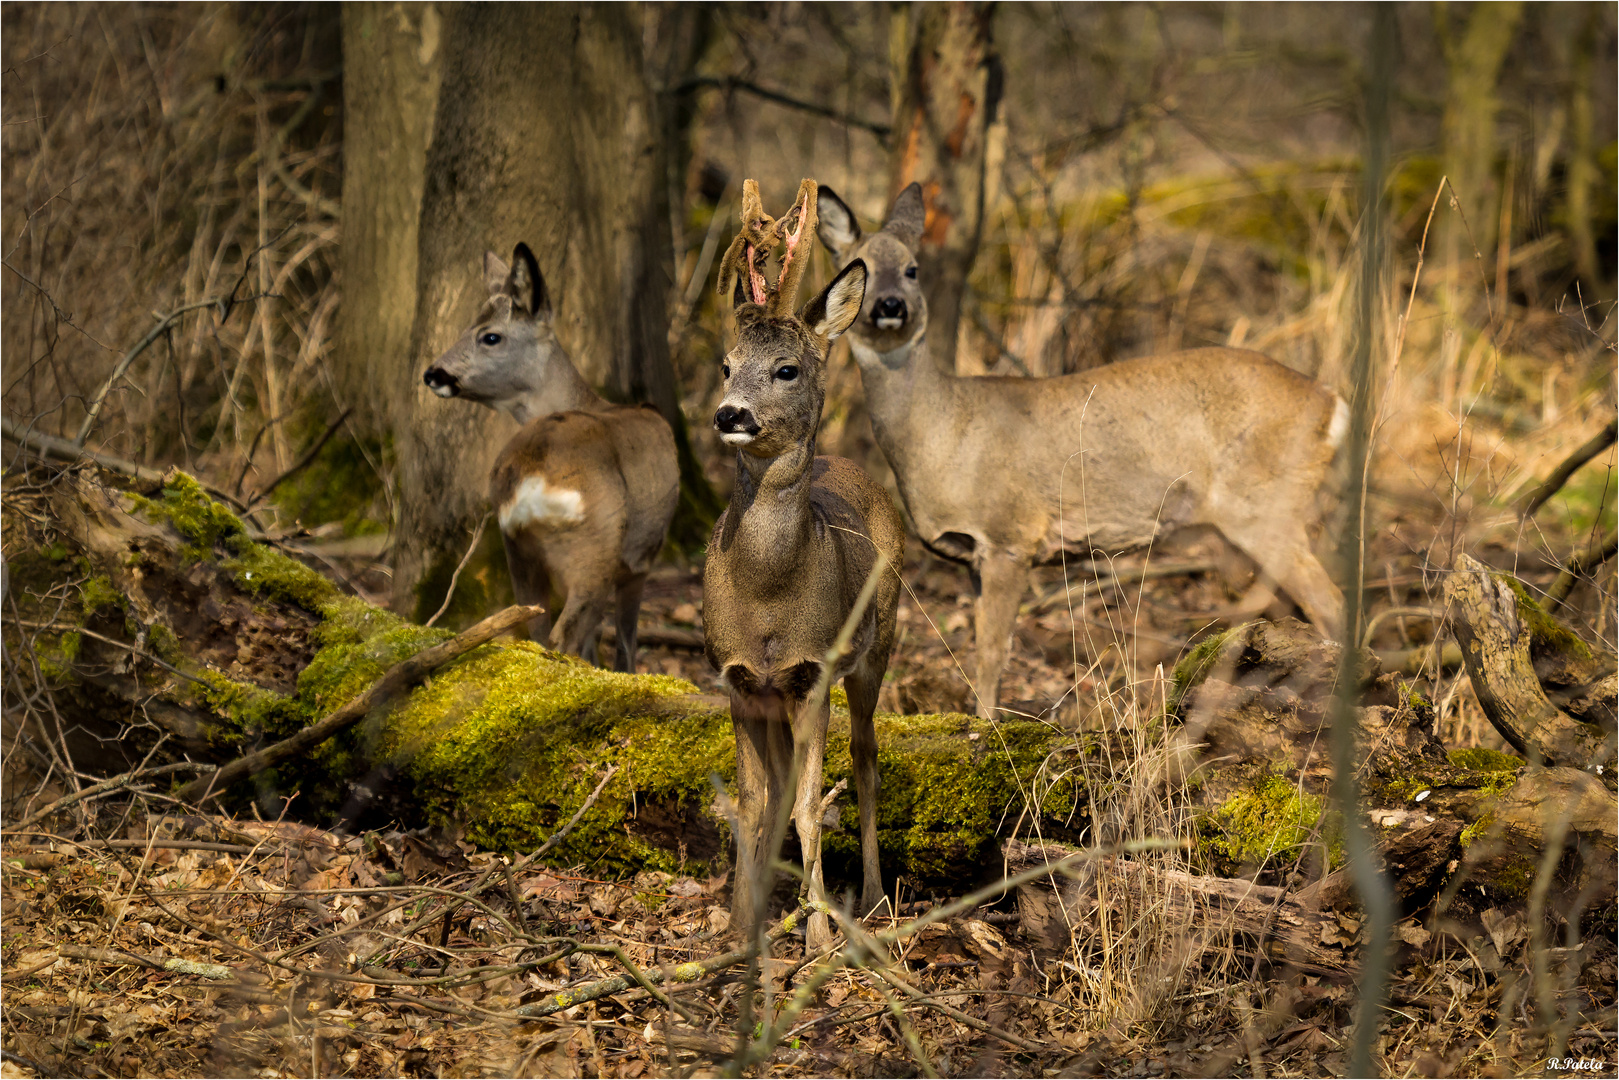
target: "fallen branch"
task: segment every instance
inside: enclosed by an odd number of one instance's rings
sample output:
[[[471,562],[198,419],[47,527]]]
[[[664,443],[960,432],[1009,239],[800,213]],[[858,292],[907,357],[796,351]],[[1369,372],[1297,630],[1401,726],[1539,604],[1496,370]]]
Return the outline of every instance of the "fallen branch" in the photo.
[[[120,966],[134,964],[154,969],[218,980],[230,979],[237,974],[235,970],[223,965],[177,958],[160,959],[115,949],[105,949],[72,945],[64,945],[59,948],[60,957],[85,960]]]
[[[428,674],[541,613],[542,605],[514,605],[476,624],[449,641],[422,650],[394,666],[364,692],[323,719],[270,746],[244,756],[181,788],[177,795],[182,801],[198,802],[279,763],[302,754],[363,719],[374,710],[392,703]]]
[[[1612,743],[1595,725],[1583,724],[1550,702],[1539,680],[1530,652],[1531,632],[1520,614],[1518,597],[1506,579],[1463,553],[1443,585],[1453,613],[1453,624],[1471,682],[1483,711],[1503,737],[1533,762],[1548,765],[1566,765],[1582,769],[1604,763],[1612,754]]]
[[[1544,482],[1532,490],[1521,500],[1518,512],[1520,519],[1527,519],[1564,486],[1573,473],[1609,446],[1613,445],[1619,436],[1619,421],[1611,421],[1604,429],[1576,450],[1553,470]]]
[[[85,799],[110,792],[142,780],[184,771],[197,771],[209,768],[205,763],[180,762],[171,764],[136,770],[118,775],[62,797],[35,812],[16,825],[4,830],[8,833],[22,832],[47,817]]]

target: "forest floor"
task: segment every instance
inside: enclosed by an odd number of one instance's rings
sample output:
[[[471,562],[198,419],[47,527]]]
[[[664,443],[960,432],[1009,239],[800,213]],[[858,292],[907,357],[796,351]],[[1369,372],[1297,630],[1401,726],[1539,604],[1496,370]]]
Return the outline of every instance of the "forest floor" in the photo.
[[[658,973],[734,948],[717,883],[647,873],[624,883],[595,880],[575,869],[510,866],[449,836],[398,833],[346,838],[288,822],[168,819],[164,841],[90,847],[58,841],[55,852],[5,845],[5,1076],[717,1076],[762,1027],[738,1020],[749,991],[743,964],[679,987],[670,1009],[639,988],[533,1019],[520,1016],[564,987],[627,973],[614,948],[665,989],[677,988]],[[1353,1002],[1348,983],[1212,954],[1178,997],[1153,1016],[1120,1001],[1113,1023],[1098,1024],[1078,967],[1023,937],[1015,914],[980,908],[928,926],[891,948],[891,967],[917,994],[902,1010],[873,965],[845,969],[823,982],[749,1074],[792,1076],[1344,1076]],[[1508,1013],[1525,1007],[1522,926],[1502,926],[1496,951],[1471,949],[1440,934],[1404,951],[1375,1048],[1384,1076],[1568,1075],[1545,1060],[1545,1041]],[[1611,1075],[1617,1049],[1614,1031],[1573,1030],[1565,1053]],[[803,965],[803,939],[789,934],[778,945],[766,981],[792,980]],[[442,918],[441,904],[481,896],[475,913]],[[894,919],[871,917],[869,933],[892,929]],[[571,943],[595,950],[556,958]],[[774,1011],[788,998],[761,993]]]
[[[1343,1076],[1355,1008],[1353,980],[1259,959],[1228,945],[1183,956],[1170,994],[1137,971],[1114,983],[1089,965],[1113,961],[1028,934],[1010,894],[914,927],[948,897],[894,896],[901,917],[871,916],[861,932],[887,939],[888,966],[870,960],[844,967],[795,1000],[809,969],[800,932],[783,936],[756,984],[746,964],[724,965],[694,982],[671,982],[675,967],[735,950],[724,882],[645,873],[627,881],[599,880],[585,868],[515,864],[449,834],[393,831],[349,837],[295,822],[296,808],[274,823],[179,814],[147,795],[119,808],[104,802],[95,832],[3,845],[4,1076],[695,1076],[727,1074],[745,1054],[749,1076]],[[1550,961],[1612,976],[1613,942],[1587,940],[1582,954],[1531,949],[1522,915],[1473,931],[1401,923],[1396,964],[1374,1051],[1386,1076],[1569,1075],[1546,1057],[1550,1050],[1610,1075],[1619,1056],[1613,995],[1541,970]],[[1117,562],[1068,604],[1062,567],[1037,571],[1019,626],[1001,702],[1063,726],[1086,726],[1080,705],[1096,682],[1137,685],[1169,667],[1246,585],[1213,538],[1194,538],[1146,557]],[[897,711],[970,709],[971,589],[968,573],[912,546],[893,672],[882,706]],[[648,584],[642,627],[700,629],[700,575],[667,565]],[[718,684],[699,650],[662,646],[642,650],[641,670],[678,674],[709,690]],[[1383,603],[1415,603],[1422,589],[1421,566],[1389,557]],[[1566,1026],[1553,1036],[1533,1021],[1547,993],[1598,1026]],[[534,1017],[559,992],[618,977],[621,991]],[[659,993],[634,986],[631,965],[646,975]],[[1387,646],[1412,630],[1386,623]]]

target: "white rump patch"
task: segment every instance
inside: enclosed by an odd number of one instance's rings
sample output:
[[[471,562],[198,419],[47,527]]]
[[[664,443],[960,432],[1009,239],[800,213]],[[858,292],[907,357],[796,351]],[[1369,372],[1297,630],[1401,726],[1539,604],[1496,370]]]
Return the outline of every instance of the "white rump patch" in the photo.
[[[1335,450],[1341,445],[1348,431],[1350,420],[1349,405],[1341,398],[1335,398],[1335,407],[1326,436],[1329,446]]]
[[[576,524],[583,520],[583,498],[579,491],[549,485],[543,476],[530,476],[523,480],[512,497],[500,509],[498,518],[501,529],[507,531],[531,524],[550,525]]]

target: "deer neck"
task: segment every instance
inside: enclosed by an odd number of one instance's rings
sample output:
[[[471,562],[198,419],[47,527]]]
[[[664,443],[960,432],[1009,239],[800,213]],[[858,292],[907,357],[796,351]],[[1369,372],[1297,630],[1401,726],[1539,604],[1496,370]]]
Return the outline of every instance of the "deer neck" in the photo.
[[[851,348],[860,370],[876,437],[889,461],[906,457],[908,449],[920,444],[911,436],[924,437],[937,426],[941,410],[946,403],[954,400],[953,389],[958,377],[941,369],[928,350],[925,333],[889,353],[879,352],[851,336]]]
[[[602,408],[607,404],[590,386],[579,373],[565,353],[546,366],[536,365],[527,391],[497,406],[521,424],[555,413],[573,410],[594,410]]]
[[[810,495],[816,444],[812,437],[775,458],[758,458],[745,453],[738,453],[736,484],[727,513],[726,554],[749,566],[756,580],[779,581],[791,577],[810,541],[813,529]]]

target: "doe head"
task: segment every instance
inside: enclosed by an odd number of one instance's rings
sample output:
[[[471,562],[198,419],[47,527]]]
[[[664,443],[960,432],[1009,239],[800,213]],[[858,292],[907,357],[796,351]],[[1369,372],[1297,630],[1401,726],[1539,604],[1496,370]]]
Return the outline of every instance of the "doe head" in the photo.
[[[926,329],[928,316],[926,301],[917,278],[917,252],[924,229],[925,209],[920,185],[913,182],[898,195],[882,228],[868,235],[863,232],[854,214],[830,188],[818,188],[818,235],[839,267],[858,259],[868,264],[869,281],[860,315],[851,332],[858,341],[883,354],[918,340]]]
[[[551,300],[534,256],[526,243],[516,244],[510,266],[491,251],[484,255],[484,275],[489,294],[469,328],[424,373],[424,383],[436,394],[444,398],[459,397],[497,409],[510,408],[526,395],[542,388],[556,365],[570,363],[553,330]]]
[[[867,267],[857,260],[846,265],[822,291],[795,313],[792,307],[814,233],[815,184],[806,179],[793,209],[778,222],[763,213],[752,180],[745,187],[743,228],[721,268],[720,289],[734,294],[737,340],[722,362],[724,396],[713,422],[725,443],[758,458],[774,457],[814,437],[824,401],[825,360],[831,342],[857,319],[866,290]],[[762,269],[778,240],[785,240],[786,252],[778,281],[771,286]]]

